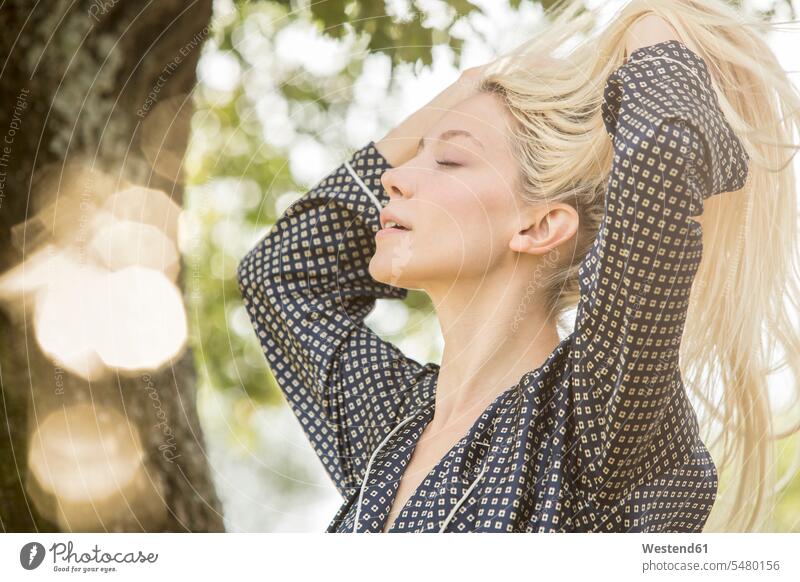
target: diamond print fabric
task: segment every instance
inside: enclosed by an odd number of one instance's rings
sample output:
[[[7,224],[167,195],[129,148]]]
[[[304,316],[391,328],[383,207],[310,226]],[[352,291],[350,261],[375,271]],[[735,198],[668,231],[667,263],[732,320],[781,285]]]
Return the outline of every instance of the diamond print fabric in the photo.
[[[601,116],[615,148],[601,229],[579,272],[581,294],[574,328],[540,367],[532,370],[492,402],[460,441],[433,467],[392,524],[391,532],[627,532],[701,532],[716,497],[718,473],[698,433],[697,418],[687,398],[678,366],[678,353],[692,282],[702,255],[701,226],[688,217],[701,213],[703,200],[721,192],[738,190],[745,184],[748,156],[721,113],[704,60],[678,41],[666,41],[638,49],[607,79]],[[407,291],[374,281],[368,273],[381,207],[389,202],[379,177],[390,166],[370,141],[285,211],[269,233],[242,259],[237,272],[244,303],[272,372],[310,442],[344,501],[326,531],[381,532],[416,442],[433,415],[438,364],[418,364],[363,324],[378,298],[405,298]]]

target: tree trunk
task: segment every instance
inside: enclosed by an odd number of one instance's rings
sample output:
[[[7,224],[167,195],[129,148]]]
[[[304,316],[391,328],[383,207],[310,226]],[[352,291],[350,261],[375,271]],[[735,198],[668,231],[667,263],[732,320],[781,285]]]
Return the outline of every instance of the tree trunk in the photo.
[[[145,3],[114,0],[31,2],[12,0],[0,7],[0,25],[3,31],[0,128],[0,272],[6,272],[31,255],[39,240],[50,240],[54,233],[26,228],[42,196],[54,199],[61,189],[41,193],[42,184],[64,186],[75,162],[82,164],[81,176],[105,175],[109,180],[82,185],[92,196],[108,196],[109,183],[128,183],[163,191],[179,206],[183,192],[175,158],[186,150],[196,66],[211,18],[211,0],[188,2],[173,0]],[[222,512],[211,479],[196,410],[195,372],[189,348],[161,369],[135,376],[116,374],[91,382],[58,366],[38,346],[29,308],[34,299],[23,294],[0,310],[0,382],[2,386],[0,442],[0,526],[4,532],[90,530],[97,531],[224,531]],[[79,415],[78,410],[110,410],[114,414],[85,423],[100,433],[118,429],[119,424],[136,427],[141,444],[144,470],[135,486],[144,501],[132,503],[128,482],[118,486],[122,494],[65,509],[31,474],[29,467],[30,438],[50,412]],[[149,120],[161,104],[173,107],[167,124],[157,123],[156,132],[163,131],[159,158],[147,153],[142,140]],[[79,216],[79,208],[62,208]]]

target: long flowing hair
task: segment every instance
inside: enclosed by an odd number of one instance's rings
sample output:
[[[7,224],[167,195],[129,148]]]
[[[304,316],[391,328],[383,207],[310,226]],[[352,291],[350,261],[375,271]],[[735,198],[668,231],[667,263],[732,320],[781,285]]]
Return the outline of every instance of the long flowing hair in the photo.
[[[720,476],[719,496],[705,531],[759,531],[771,526],[771,511],[777,491],[797,472],[797,462],[779,479],[774,462],[775,441],[799,431],[800,421],[780,428],[770,400],[767,376],[780,367],[788,372],[792,411],[800,399],[800,333],[791,316],[800,312],[798,274],[798,202],[792,161],[798,145],[792,141],[795,130],[800,129],[800,96],[764,38],[772,24],[749,19],[721,0],[632,0],[610,22],[598,24],[600,15],[571,0],[562,0],[549,9],[545,27],[532,38],[488,66],[480,82],[479,89],[500,95],[517,124],[509,143],[520,165],[519,187],[524,198],[533,203],[548,201],[573,204],[581,219],[572,257],[540,283],[557,322],[578,303],[577,270],[600,228],[613,151],[600,114],[605,79],[625,61],[625,32],[637,19],[654,12],[673,25],[681,40],[707,62],[722,111],[750,156],[748,180],[741,190],[707,199],[702,217],[704,253],[692,290],[679,358],[682,375],[699,412],[703,439],[713,456]],[[772,366],[778,348],[782,358]]]

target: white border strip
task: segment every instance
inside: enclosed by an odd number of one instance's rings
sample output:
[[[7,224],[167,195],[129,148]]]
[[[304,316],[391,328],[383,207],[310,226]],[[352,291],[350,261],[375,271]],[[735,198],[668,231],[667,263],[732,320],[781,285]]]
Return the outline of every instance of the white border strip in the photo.
[[[283,573],[325,582],[397,582],[409,580],[406,562],[424,564],[428,580],[528,580],[533,572],[540,579],[563,579],[567,563],[571,579],[592,581],[619,580],[717,582],[728,580],[747,582],[797,580],[800,570],[797,555],[798,533],[654,533],[541,535],[534,533],[487,535],[330,535],[323,533],[205,533],[197,536],[184,533],[83,533],[41,534],[32,532],[0,534],[0,580],[134,582],[163,580],[214,579],[226,581],[254,579],[254,574],[267,573],[267,579],[292,579]],[[25,570],[21,564],[33,541],[42,545],[41,562],[35,570]],[[564,524],[538,523],[538,530],[562,532],[571,529]],[[138,560],[140,555],[154,557],[149,561],[120,562],[130,553],[130,560]],[[521,555],[524,559],[508,559],[504,557]],[[115,569],[104,574],[102,568]]]

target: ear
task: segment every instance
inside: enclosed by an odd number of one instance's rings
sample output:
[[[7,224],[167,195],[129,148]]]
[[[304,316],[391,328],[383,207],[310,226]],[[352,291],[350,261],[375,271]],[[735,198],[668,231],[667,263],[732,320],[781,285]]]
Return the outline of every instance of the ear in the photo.
[[[509,243],[509,247],[512,251],[537,255],[542,255],[563,244],[575,236],[578,227],[579,217],[577,212],[572,206],[562,203],[552,205],[547,204],[537,208],[532,208],[525,218],[522,229],[514,234]]]

